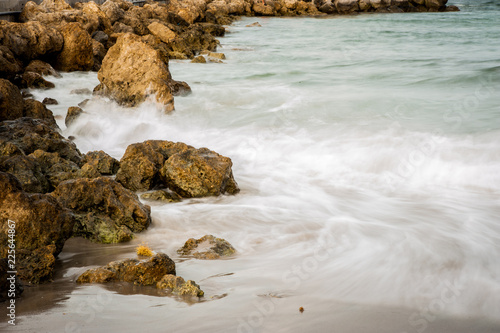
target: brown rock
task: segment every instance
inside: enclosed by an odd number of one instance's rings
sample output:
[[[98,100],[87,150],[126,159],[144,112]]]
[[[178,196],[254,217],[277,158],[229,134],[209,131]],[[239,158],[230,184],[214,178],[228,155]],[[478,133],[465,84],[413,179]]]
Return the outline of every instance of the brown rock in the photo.
[[[24,100],[23,112],[23,116],[38,119],[44,120],[48,125],[57,130],[58,126],[51,110],[47,109],[45,105],[42,103],[33,99]],[[57,100],[56,103],[57,105]]]
[[[445,5],[447,4],[448,0],[425,0],[425,6],[430,9],[443,10],[445,9]]]
[[[176,275],[175,264],[166,254],[159,253],[145,261],[141,261],[134,259],[128,259],[120,261],[112,262],[105,266],[95,269],[88,270],[78,277],[77,283],[102,283],[112,281],[123,281],[146,286],[155,285],[167,274]]]
[[[109,20],[111,25],[123,18],[125,14],[125,10],[119,6],[121,5],[116,1],[109,0],[100,6],[100,8],[104,13]]]
[[[51,82],[44,79],[40,74],[33,72],[26,71],[22,76],[22,78],[20,86],[23,88],[47,89],[55,88],[55,84]]]
[[[148,26],[149,31],[155,36],[159,38],[162,42],[167,43],[168,43],[174,40],[176,36],[175,32],[174,32],[164,25],[160,23],[156,22],[154,22],[149,25]]]
[[[142,102],[150,95],[156,95],[156,101],[162,105],[165,111],[172,111],[174,107],[173,97],[168,84],[171,78],[168,66],[163,60],[159,52],[143,42],[139,36],[127,33],[119,37],[115,45],[108,50],[98,74],[98,78],[101,83],[100,92],[105,94],[115,99],[118,103],[129,106],[134,106]]]
[[[37,161],[32,156],[26,156],[21,152],[18,154],[0,156],[0,171],[10,173],[16,177],[22,185],[23,190],[30,193],[47,193],[50,189],[50,185]]]
[[[215,237],[211,235],[206,235],[199,239],[192,238],[187,241],[186,242],[183,247],[176,251],[183,256],[192,256],[198,259],[212,260],[233,255],[236,251],[230,243],[223,239]]]
[[[89,34],[83,29],[79,23],[74,22],[63,25],[60,29],[60,31],[64,38],[64,45],[62,51],[57,55],[55,65],[56,68],[62,71],[87,71],[92,69],[93,65],[94,57],[93,53],[92,40]]]
[[[103,44],[102,44],[94,39],[92,39],[92,46],[93,50],[94,62],[93,68],[92,70],[97,72],[100,69],[102,61],[104,58],[106,54],[106,50]]]
[[[47,105],[57,105],[59,104],[57,100],[52,98],[47,97],[43,99],[42,104]]]
[[[356,0],[335,0],[335,2],[334,3],[339,13],[346,14],[352,13],[358,11],[359,9],[358,1]]]
[[[34,59],[60,51],[63,45],[63,35],[53,28],[46,26],[39,22],[16,23],[8,22],[0,20],[0,30],[2,33],[0,36],[0,44],[8,47],[17,58],[24,61],[28,61]]]
[[[74,107],[69,107],[65,118],[65,125],[68,127],[78,118],[80,114],[84,112],[80,107],[76,107],[72,106]]]
[[[173,96],[186,96],[193,92],[192,91],[190,87],[186,82],[182,81],[169,80],[168,84],[169,86]]]
[[[254,3],[252,7],[252,9],[256,14],[264,16],[272,16],[276,15],[276,12],[275,12],[273,7],[269,5],[263,3],[259,1],[254,1]]]
[[[116,243],[130,240],[133,236],[133,232],[139,232],[145,230],[151,222],[150,207],[143,205],[132,191],[126,189],[114,180],[103,177],[92,179],[78,179],[62,182],[51,195],[55,197],[65,207],[69,208],[75,213],[77,220],[74,231],[75,235],[84,237],[101,243]]]
[[[9,81],[4,79],[0,79],[0,121],[6,120],[10,120],[19,118],[23,116],[23,99],[21,93],[17,87]]]
[[[16,268],[21,279],[31,282],[36,283],[50,279],[53,271],[55,258],[62,249],[65,241],[71,236],[74,220],[71,213],[65,209],[51,196],[42,194],[28,194],[23,191],[19,182],[15,177],[7,173],[0,172],[0,257],[7,257],[9,221],[15,221],[16,239]]]
[[[42,172],[49,184],[49,191],[53,190],[62,182],[71,179],[78,178],[81,176],[80,169],[77,164],[69,160],[60,157],[57,152],[51,153],[41,150],[36,150],[27,157],[32,157],[40,167]]]
[[[0,45],[0,77],[11,80],[15,77],[15,75],[22,71],[21,63],[15,59],[15,57],[8,47]]]
[[[102,151],[91,151],[84,155],[83,159],[83,163],[93,165],[97,169],[100,174],[105,175],[112,175],[116,174],[120,166],[119,161],[113,158],[101,150]]]
[[[175,294],[182,296],[186,296],[203,297],[204,293],[200,288],[200,286],[191,280],[186,281],[181,277],[169,274],[163,276],[161,280],[156,284],[157,289],[167,290]]]
[[[37,73],[43,76],[53,76],[58,78],[62,77],[51,65],[47,63],[40,60],[34,60],[29,63],[29,65],[25,68],[25,72],[32,72]]]
[[[156,190],[158,191],[148,192],[141,195],[141,199],[154,201],[171,202],[178,202],[182,201],[182,197],[175,193],[176,192],[161,190]]]
[[[192,61],[190,62],[195,63],[206,63],[206,61],[205,57],[204,57],[200,55],[201,56],[198,56],[194,57]]]

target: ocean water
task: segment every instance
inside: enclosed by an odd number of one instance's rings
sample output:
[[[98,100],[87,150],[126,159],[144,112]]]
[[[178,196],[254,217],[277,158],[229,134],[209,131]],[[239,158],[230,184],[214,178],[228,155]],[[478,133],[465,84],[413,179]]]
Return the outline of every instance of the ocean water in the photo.
[[[19,316],[16,332],[328,332],[500,332],[500,19],[500,4],[495,1],[450,1],[463,10],[457,13],[382,14],[326,18],[245,18],[231,25],[218,50],[228,57],[222,64],[193,64],[187,61],[170,61],[173,79],[189,82],[193,94],[175,99],[175,112],[165,115],[150,101],[134,109],[123,109],[107,99],[91,99],[81,117],[68,129],[58,120],[65,136],[72,136],[82,152],[101,149],[119,159],[129,144],[150,139],[181,141],[196,147],[207,147],[232,159],[234,176],[242,191],[236,196],[186,200],[175,204],[152,204],[153,225],[129,244],[94,245],[82,240],[70,240],[60,256],[59,273],[52,284],[29,288],[18,302]],[[177,262],[177,275],[196,281],[207,294],[200,303],[160,295],[152,288],[126,286],[76,286],[74,280],[84,269],[134,255],[134,247],[143,242],[155,250],[165,252]],[[227,239],[239,252],[233,258],[215,261],[184,260],[174,252],[189,238],[207,234]],[[55,97],[61,104],[50,109],[63,118],[67,108],[90,96],[69,94],[72,89],[96,86],[96,73],[72,73],[53,80],[56,90],[34,92],[36,98]],[[245,27],[257,20],[263,27]]]

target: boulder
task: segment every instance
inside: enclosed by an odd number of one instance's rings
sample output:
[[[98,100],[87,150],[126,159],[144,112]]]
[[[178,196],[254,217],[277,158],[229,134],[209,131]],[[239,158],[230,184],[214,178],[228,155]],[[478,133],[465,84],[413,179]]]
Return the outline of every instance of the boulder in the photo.
[[[159,253],[154,256],[144,261],[140,261],[136,259],[129,259],[112,262],[103,267],[88,270],[82,274],[77,279],[77,283],[102,283],[114,281],[121,281],[130,282],[138,285],[155,286],[167,274],[176,275],[175,264],[165,253]]]
[[[201,56],[198,56],[194,57],[192,61],[190,62],[195,63],[205,63],[207,62],[205,58],[206,57],[204,57],[200,55]]]
[[[66,240],[71,236],[74,224],[74,219],[72,214],[58,203],[53,197],[43,194],[28,194],[24,192],[18,180],[11,174],[0,172],[0,257],[7,257],[9,221],[15,221],[16,241],[16,268],[21,279],[32,283],[36,283],[48,280],[52,275],[56,257],[62,249]]]
[[[13,23],[0,20],[0,45],[4,45],[10,49],[16,58],[26,62],[35,59],[52,54],[61,50],[63,46],[64,40],[62,34],[52,27],[46,26],[39,22],[33,21],[25,23]]]
[[[134,29],[131,27],[121,22],[116,22],[113,26],[112,28],[115,34],[116,33],[134,33]]]
[[[274,7],[263,3],[261,1],[255,0],[252,7],[253,12],[257,15],[266,16],[272,16],[276,15],[276,12],[274,11]]]
[[[37,73],[43,76],[53,76],[58,78],[62,77],[51,65],[47,63],[40,60],[32,60],[25,69],[25,72],[32,72]]]
[[[74,106],[68,108],[67,113],[65,119],[65,125],[68,127],[78,118],[80,114],[84,112],[80,107],[76,107]]]
[[[131,106],[137,105],[145,100],[149,95],[156,95],[156,101],[162,106],[165,111],[172,111],[174,107],[173,97],[168,84],[171,78],[168,66],[163,60],[159,52],[143,42],[139,36],[128,33],[118,37],[115,45],[109,49],[102,63],[101,68],[98,73],[98,78],[101,83],[95,90],[96,92],[110,96],[122,105]]]
[[[160,23],[156,22],[154,22],[149,25],[148,24],[148,28],[152,35],[153,35],[159,38],[162,42],[167,43],[168,43],[174,40],[176,36],[175,32],[174,32],[164,25]]]
[[[69,160],[60,157],[57,152],[51,153],[41,150],[37,150],[29,155],[28,156],[33,158],[40,167],[42,173],[49,183],[49,191],[53,190],[62,182],[67,180],[82,177],[79,166],[75,163]]]
[[[87,17],[87,20],[96,21],[97,25],[96,30],[92,31],[92,33],[96,32],[97,30],[106,33],[112,33],[112,25],[110,20],[105,13],[95,2],[91,1],[92,2],[85,2],[82,6],[81,10],[83,14]]]
[[[27,156],[20,152],[20,154],[4,155],[0,157],[0,171],[10,173],[16,177],[22,185],[23,190],[30,193],[45,193],[50,191],[50,184],[43,173],[41,167],[36,160],[36,159],[31,156]]]
[[[107,0],[105,3],[100,6],[100,8],[104,13],[109,20],[112,25],[123,18],[125,14],[125,10],[119,6],[121,5],[116,1],[111,0]]]
[[[190,87],[186,82],[182,81],[180,81],[170,80],[168,84],[173,96],[186,96],[193,92],[192,91]]]
[[[158,191],[148,192],[141,195],[141,199],[154,201],[169,202],[169,203],[174,202],[178,202],[182,201],[182,197],[181,197],[177,194],[175,192],[163,190],[156,190]]]
[[[370,3],[372,7],[376,10],[384,9],[389,7],[391,4],[391,0],[370,0]]]
[[[109,39],[109,35],[102,31],[96,31],[93,35],[92,33],[92,38],[96,41],[104,45],[106,44]]]
[[[23,88],[48,89],[55,88],[55,84],[51,82],[46,80],[40,74],[33,72],[27,71],[22,75],[21,80],[17,85]]]
[[[92,69],[94,62],[94,56],[91,36],[83,29],[79,23],[73,22],[64,25],[59,29],[64,39],[64,44],[62,50],[57,56],[55,62],[55,66],[58,70],[70,72],[71,71],[88,71]]]
[[[118,170],[120,165],[118,161],[110,156],[102,150],[100,151],[91,151],[83,156],[83,161],[84,165],[87,164],[94,166],[100,174],[105,175],[112,175],[116,174]]]
[[[110,178],[101,177],[93,179],[84,178],[71,180],[60,183],[51,195],[56,198],[65,207],[69,208],[75,213],[77,221],[75,225],[74,234],[102,243],[117,243],[133,239],[133,233],[145,230],[151,222],[150,207],[142,204],[134,193]]]
[[[186,281],[181,277],[170,274],[166,274],[168,275],[164,275],[160,281],[158,281],[156,285],[157,289],[166,290],[172,293],[182,296],[186,296],[203,297],[204,293],[200,288],[200,286],[191,280]]]
[[[23,107],[23,116],[38,119],[44,120],[49,126],[57,130],[58,126],[51,110],[47,109],[47,107],[42,103],[36,100],[32,99],[25,99]],[[56,103],[57,105],[57,100]]]
[[[447,4],[448,0],[425,0],[425,6],[430,9],[443,10],[445,9],[445,5]]]
[[[47,97],[43,99],[42,104],[47,105],[57,105],[59,104],[57,100],[52,98]]]
[[[14,55],[7,46],[0,45],[0,78],[4,78],[10,80],[12,80],[16,75],[22,71],[22,64],[16,59]]]
[[[358,0],[335,0],[334,4],[340,14],[347,14],[355,12],[359,10]]]
[[[99,42],[94,39],[92,39],[92,45],[94,61],[93,62],[93,66],[92,70],[96,72],[99,71],[103,60],[106,54],[106,50],[103,44]]]
[[[192,256],[198,259],[212,260],[233,255],[236,251],[230,243],[223,239],[215,237],[211,235],[206,235],[199,239],[192,238],[187,241],[186,242],[183,247],[177,250],[177,253],[184,256]]]
[[[17,87],[9,81],[5,79],[0,79],[0,121],[6,120],[10,120],[19,118],[23,116],[23,99],[21,93]]]
[[[215,51],[218,45],[218,42],[215,37],[205,30],[206,28],[203,24],[197,23],[191,25],[177,36],[172,42],[168,44],[170,58],[182,58],[177,55],[182,54],[186,58],[192,59],[202,51],[204,50]]]
[[[18,147],[24,154],[28,155],[39,149],[48,152],[57,152],[61,158],[69,160],[80,166],[81,163],[81,154],[74,143],[61,136],[57,130],[50,126],[43,120],[28,118],[21,118],[11,121],[5,121],[0,124],[0,141],[7,141]]]
[[[63,0],[43,0],[40,4],[39,6],[49,12],[58,12],[66,10],[72,10],[72,8],[68,3]]]
[[[227,193],[232,194],[238,193],[239,189],[232,175],[232,163],[230,158],[221,155],[206,148],[194,149],[193,148],[177,153],[169,157],[160,171],[162,178],[169,188],[184,197],[189,198],[211,196],[216,196]]]

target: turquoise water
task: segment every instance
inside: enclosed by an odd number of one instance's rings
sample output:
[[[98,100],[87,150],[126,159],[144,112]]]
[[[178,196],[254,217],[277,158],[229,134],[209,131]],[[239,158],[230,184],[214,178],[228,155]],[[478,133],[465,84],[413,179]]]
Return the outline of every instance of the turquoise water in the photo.
[[[86,251],[70,245],[61,255],[65,273],[54,283],[67,289],[53,307],[39,314],[28,311],[20,323],[28,330],[36,324],[55,332],[67,331],[67,323],[75,323],[83,332],[108,330],[167,332],[331,332],[333,327],[340,332],[475,332],[498,331],[500,307],[500,24],[500,6],[496,1],[451,1],[463,10],[457,13],[381,14],[328,18],[246,18],[234,23],[218,49],[228,57],[223,64],[192,64],[184,60],[169,63],[173,78],[189,82],[194,94],[176,98],[176,111],[169,115],[160,115],[153,104],[146,103],[134,110],[125,110],[106,100],[93,100],[76,123],[63,134],[72,135],[82,151],[102,149],[120,159],[128,144],[149,139],[164,139],[207,147],[232,158],[234,175],[242,190],[239,195],[185,201],[179,204],[152,205],[153,226],[130,244],[113,247],[120,258],[133,256],[135,243],[147,242],[154,250],[167,252],[176,261],[178,274],[199,283],[207,295],[204,302],[191,304],[155,295],[151,290],[90,286],[70,287],[73,279],[86,268],[75,264]],[[219,261],[180,260],[174,251],[189,238],[212,234],[229,240],[239,252],[235,259]],[[93,88],[97,82],[94,74],[66,74],[53,92],[36,92],[36,97],[54,97],[63,102],[54,111],[63,115],[67,107],[80,101],[66,93],[72,86]],[[92,316],[78,311],[80,304],[96,306]],[[245,27],[257,20],[263,27]]]

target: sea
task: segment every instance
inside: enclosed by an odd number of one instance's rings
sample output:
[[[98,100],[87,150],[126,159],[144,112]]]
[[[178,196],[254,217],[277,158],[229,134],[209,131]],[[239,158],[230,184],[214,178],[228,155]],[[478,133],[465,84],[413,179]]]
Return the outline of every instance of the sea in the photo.
[[[59,257],[53,283],[26,287],[23,296],[16,300],[16,327],[2,319],[0,331],[25,332],[388,332],[400,333],[459,332],[500,332],[500,1],[457,0],[447,3],[458,6],[461,12],[388,14],[283,18],[261,17],[241,18],[228,27],[217,51],[226,54],[223,63],[196,64],[186,60],[170,60],[169,67],[174,79],[188,82],[193,94],[175,98],[175,111],[166,115],[152,100],[133,108],[123,108],[108,99],[70,93],[73,89],[92,88],[98,84],[97,73],[63,73],[62,78],[49,78],[56,86],[55,90],[32,90],[36,99],[55,98],[61,104],[51,107],[65,136],[72,136],[82,153],[100,149],[120,160],[128,145],[151,139],[167,140],[208,148],[233,159],[233,174],[242,191],[234,196],[188,199],[175,203],[144,202],[152,206],[152,226],[129,243],[110,245],[94,244],[84,239],[70,239]],[[77,285],[74,280],[84,271],[115,260],[136,257],[135,247],[145,243],[154,251],[167,253],[176,263],[177,275],[200,284],[206,295],[198,300],[163,295],[154,288],[120,283],[105,285]],[[219,260],[201,260],[181,257],[176,251],[186,240],[208,235],[224,238],[238,250],[234,256]],[[67,128],[64,124],[66,109],[90,98],[79,119]],[[257,21],[261,26],[246,27]]]

